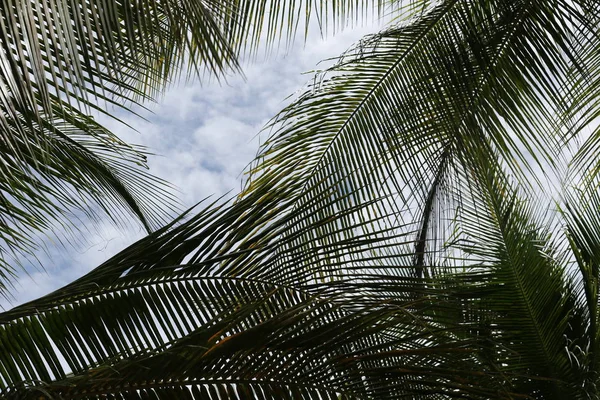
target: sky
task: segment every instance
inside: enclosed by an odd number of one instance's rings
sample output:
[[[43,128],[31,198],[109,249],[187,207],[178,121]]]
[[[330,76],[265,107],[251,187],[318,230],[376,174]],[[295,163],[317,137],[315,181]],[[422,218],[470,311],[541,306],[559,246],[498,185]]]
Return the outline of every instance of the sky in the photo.
[[[150,111],[140,111],[142,118],[120,111],[116,115],[134,129],[105,116],[98,116],[97,120],[127,142],[146,146],[153,155],[148,157],[150,172],[172,184],[183,208],[187,209],[206,197],[237,193],[241,189],[242,172],[255,156],[261,140],[269,132],[260,133],[265,124],[299,94],[314,75],[311,71],[327,67],[332,61],[323,61],[339,55],[366,34],[378,31],[383,23],[375,20],[323,39],[317,32],[308,37],[305,44],[301,40],[288,50],[283,49],[268,58],[242,64],[244,76],[231,74],[226,81],[179,83],[169,88],[155,104],[146,104]],[[49,293],[88,272],[145,235],[140,227],[118,228],[106,219],[80,233],[83,240],[64,246],[50,242],[37,256],[43,268],[31,268],[19,276],[11,293],[14,297],[13,301],[0,300],[0,307],[6,309]]]

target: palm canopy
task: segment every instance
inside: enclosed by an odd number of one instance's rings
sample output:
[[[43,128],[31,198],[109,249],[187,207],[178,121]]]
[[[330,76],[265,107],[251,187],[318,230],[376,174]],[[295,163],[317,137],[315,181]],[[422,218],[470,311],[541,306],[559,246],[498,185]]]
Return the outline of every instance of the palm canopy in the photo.
[[[378,9],[383,11],[383,3],[372,1],[358,3],[348,2],[237,0],[136,1],[10,0],[0,4],[0,134],[2,143],[0,169],[2,189],[0,241],[1,247],[0,290],[4,295],[22,255],[34,256],[38,246],[37,234],[46,232],[58,223],[67,230],[75,229],[82,214],[92,220],[104,214],[118,224],[133,215],[149,232],[164,224],[178,208],[167,184],[147,173],[145,148],[126,143],[95,121],[91,114],[103,113],[110,116],[110,109],[121,108],[129,111],[133,105],[157,98],[168,83],[177,80],[186,64],[188,75],[222,77],[230,71],[239,72],[239,56],[255,54],[263,46],[270,46],[282,40],[292,41],[299,26],[308,28],[314,15],[322,16],[321,23],[339,24],[360,19]]]
[[[148,236],[73,283],[42,298],[0,314],[0,380],[7,398],[329,398],[460,398],[477,399],[504,398],[585,399],[598,397],[598,283],[600,235],[597,150],[598,133],[590,130],[597,115],[598,22],[600,6],[593,1],[446,1],[434,3],[352,48],[303,95],[273,120],[271,138],[262,148],[243,193],[228,205],[208,205],[185,223],[169,225]],[[569,178],[556,192],[543,188],[544,176],[535,175],[541,166],[547,175]],[[544,201],[556,205],[550,213]]]

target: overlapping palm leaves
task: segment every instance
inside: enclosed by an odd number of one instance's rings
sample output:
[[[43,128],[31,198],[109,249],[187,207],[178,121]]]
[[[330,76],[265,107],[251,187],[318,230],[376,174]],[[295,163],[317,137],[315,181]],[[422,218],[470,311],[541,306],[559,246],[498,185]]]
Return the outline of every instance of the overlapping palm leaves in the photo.
[[[128,107],[157,97],[167,84],[177,79],[187,65],[188,75],[223,77],[229,71],[239,72],[238,58],[244,54],[255,54],[260,43],[270,46],[281,40],[291,40],[298,28],[310,23],[311,15],[336,12],[325,19],[336,25],[349,19],[353,21],[384,7],[380,2],[334,2],[245,0],[187,0],[183,1],[93,0],[10,0],[0,4],[0,131],[2,144],[0,169],[2,188],[0,241],[2,254],[0,284],[3,289],[8,284],[22,255],[34,255],[39,243],[37,237],[59,224],[67,231],[78,225],[82,215],[92,220],[103,214],[119,224],[134,215],[149,232],[165,223],[176,208],[176,203],[164,183],[147,173],[145,149],[124,142],[96,122],[90,115],[98,112],[110,115],[111,110]]]
[[[49,295],[1,314],[0,378],[6,396],[16,398],[334,398],[577,398],[598,398],[598,220],[597,176],[589,161],[597,134],[582,136],[598,111],[595,92],[598,4],[584,1],[441,1],[357,45],[293,104],[272,121],[273,133],[253,167],[245,191],[230,205],[209,205],[185,223],[155,232],[77,281]],[[535,175],[539,167],[573,178],[564,192],[540,194],[545,177]]]

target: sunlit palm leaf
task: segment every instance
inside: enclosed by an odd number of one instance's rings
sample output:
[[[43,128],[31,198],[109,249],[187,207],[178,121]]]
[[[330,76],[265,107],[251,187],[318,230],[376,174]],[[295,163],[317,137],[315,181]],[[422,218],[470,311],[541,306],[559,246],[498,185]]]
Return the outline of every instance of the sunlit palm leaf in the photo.
[[[545,2],[516,3],[477,1],[446,1],[420,18],[367,39],[347,55],[307,92],[273,121],[275,131],[259,156],[245,193],[265,191],[272,187],[286,186],[290,195],[280,203],[297,215],[281,248],[277,269],[283,281],[300,283],[314,279],[361,275],[379,267],[367,251],[357,255],[342,251],[321,258],[318,253],[339,248],[332,244],[358,236],[376,240],[385,236],[404,238],[393,250],[398,254],[387,253],[378,262],[387,274],[410,274],[409,268],[419,275],[427,263],[430,267],[441,262],[440,246],[452,232],[450,221],[460,199],[449,198],[446,194],[452,187],[459,187],[466,161],[471,157],[491,157],[521,176],[527,176],[528,156],[552,160],[557,141],[551,132],[558,131],[562,115],[559,104],[552,110],[556,93],[565,82],[571,62],[563,53],[571,33],[554,20],[572,18],[566,5],[550,10]],[[347,216],[328,223],[317,223],[340,213]],[[405,239],[406,235],[413,235],[412,247]],[[382,256],[381,248],[374,248],[375,256]],[[546,35],[558,37],[556,41],[548,42]],[[294,260],[294,269],[288,268],[290,260]]]
[[[187,63],[190,76],[203,73],[220,78],[227,72],[239,70],[238,55],[255,53],[261,42],[268,46],[281,37],[291,40],[301,19],[306,25],[319,13],[327,15],[321,22],[335,24],[349,17],[356,20],[384,7],[382,2],[308,1],[273,2],[265,0],[188,0],[184,1],[90,0],[11,0],[0,4],[0,138],[3,144],[1,157],[3,218],[6,222],[0,230],[1,251],[6,255],[0,286],[10,284],[11,269],[24,255],[34,256],[39,241],[37,234],[55,226],[57,222],[68,230],[79,224],[71,214],[83,212],[93,217],[99,209],[118,223],[133,214],[149,232],[163,224],[176,204],[168,195],[164,184],[146,173],[144,153],[120,140],[93,121],[87,114],[109,112],[109,108],[124,107],[157,97],[169,83],[177,79]]]
[[[1,314],[5,353],[0,352],[0,372],[7,395],[83,397],[97,398],[105,394],[123,398],[189,397],[329,398],[340,395],[352,398],[583,398],[596,395],[597,369],[587,346],[595,346],[597,333],[588,323],[594,319],[597,296],[593,270],[593,222],[585,222],[588,209],[568,213],[567,232],[571,247],[564,246],[555,223],[543,218],[533,189],[543,193],[532,173],[537,166],[565,167],[559,156],[565,132],[581,122],[563,98],[580,92],[575,86],[591,83],[569,75],[587,59],[576,54],[582,37],[596,32],[585,3],[567,2],[444,1],[411,20],[362,42],[307,93],[274,120],[275,132],[261,153],[245,192],[232,204],[209,207],[179,226],[166,228],[138,242],[77,281],[49,295]],[[581,267],[583,284],[571,281],[569,267],[575,261]],[[63,356],[72,376],[60,362]]]
[[[239,384],[268,398],[300,391],[307,399],[319,393],[327,398],[341,392],[352,398],[369,394],[378,398],[460,393],[465,398],[486,398],[502,389],[494,376],[476,363],[474,343],[453,334],[422,311],[430,309],[433,299],[415,301],[412,295],[383,300],[352,295],[352,282],[316,285],[308,290],[300,290],[259,279],[224,276],[214,272],[236,266],[255,270],[268,263],[268,255],[275,244],[257,237],[251,231],[236,241],[221,241],[233,221],[237,230],[270,208],[280,194],[263,198],[263,202],[245,200],[221,211],[211,207],[181,226],[149,236],[73,284],[43,298],[1,314],[5,351],[0,363],[4,383],[15,396],[24,395],[26,384],[31,395],[40,395],[42,389],[71,398],[83,391],[125,393],[132,395],[131,382],[139,380],[140,395],[149,391],[167,397],[189,385],[189,390],[235,390]],[[400,294],[411,285],[403,280],[393,281],[393,279],[356,288],[365,292],[379,290]],[[194,263],[177,265],[200,244],[205,255]],[[463,373],[460,384],[454,379],[458,367]],[[243,243],[254,236],[254,243],[249,249]],[[10,338],[20,338],[19,350]],[[69,370],[76,374],[72,378],[65,374]]]

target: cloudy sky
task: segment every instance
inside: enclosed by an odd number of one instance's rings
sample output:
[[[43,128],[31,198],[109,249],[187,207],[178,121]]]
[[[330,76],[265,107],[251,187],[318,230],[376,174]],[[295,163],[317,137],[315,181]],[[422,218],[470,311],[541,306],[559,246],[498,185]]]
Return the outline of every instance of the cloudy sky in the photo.
[[[332,61],[319,62],[339,55],[365,34],[375,32],[382,26],[381,21],[374,21],[361,27],[349,29],[325,40],[317,34],[310,36],[304,45],[300,43],[269,58],[242,65],[245,77],[237,75],[230,76],[226,82],[182,83],[170,88],[156,104],[149,105],[151,112],[141,113],[146,120],[122,112],[118,116],[133,127],[135,131],[111,119],[99,117],[101,122],[126,141],[147,146],[154,155],[149,157],[150,171],[176,187],[178,197],[184,208],[190,207],[208,196],[240,191],[242,177],[241,173],[255,155],[260,142],[260,132],[265,123],[290,102],[290,97],[299,94],[313,75],[310,71],[328,66]],[[15,301],[1,300],[0,305],[5,309],[40,296],[60,287],[81,276],[144,235],[140,228],[118,229],[107,221],[101,223],[84,237],[81,243],[65,247],[49,243],[45,252],[40,252],[38,257],[45,270],[33,268],[20,276],[13,291]]]

